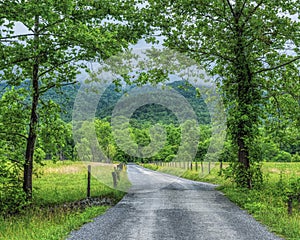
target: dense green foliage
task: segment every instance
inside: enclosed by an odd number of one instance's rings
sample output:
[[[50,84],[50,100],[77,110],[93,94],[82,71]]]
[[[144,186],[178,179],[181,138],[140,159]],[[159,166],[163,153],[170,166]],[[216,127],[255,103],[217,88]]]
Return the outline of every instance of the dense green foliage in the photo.
[[[93,124],[86,122],[82,123],[80,131],[93,133],[92,132],[94,126],[98,141],[105,155],[109,157],[112,160],[126,162],[134,161],[147,163],[156,162],[170,162],[177,155],[178,149],[181,143],[181,126],[177,126],[173,124],[160,124],[166,131],[167,137],[163,148],[155,155],[149,158],[142,158],[134,157],[122,151],[122,145],[116,143],[112,133],[112,128],[109,122],[106,120],[95,119]],[[272,162],[300,162],[299,152],[295,152],[294,146],[299,146],[300,142],[296,137],[294,140],[294,145],[285,146],[280,146],[280,142],[277,142],[275,138],[268,137],[268,131],[264,128],[260,128],[261,134],[257,141],[257,145],[260,149],[259,156],[263,161]],[[136,119],[134,119],[129,129],[130,136],[139,146],[146,146],[150,144],[150,136],[149,132],[152,125],[149,118],[149,122],[140,123],[136,125]],[[198,149],[195,160],[199,162],[204,161],[212,137],[210,125],[199,125],[198,130],[200,134],[200,138],[198,140]],[[92,161],[101,161],[104,159],[93,159],[93,151],[96,151],[89,146],[94,146],[85,143],[90,141],[87,137],[77,144],[76,147],[79,152],[83,152],[84,158],[81,160]],[[224,144],[224,147],[220,157],[219,161],[230,162],[235,161],[234,147],[230,140],[227,139]],[[123,132],[119,130],[118,135],[121,136],[127,133],[127,127]],[[183,163],[186,159],[179,159]]]
[[[61,1],[49,0],[32,0],[26,1],[10,0],[0,2],[0,82],[5,84],[5,92],[1,99],[0,126],[1,166],[0,170],[1,186],[1,203],[8,204],[15,199],[22,205],[21,198],[29,202],[32,197],[32,180],[34,163],[40,162],[51,149],[51,156],[59,154],[64,147],[69,128],[59,119],[59,106],[52,100],[44,96],[48,90],[61,91],[63,86],[77,84],[77,75],[83,72],[90,72],[88,61],[99,61],[107,58],[126,49],[130,43],[136,43],[145,29],[137,22],[132,21],[138,19],[137,10],[133,0],[123,1],[113,1],[65,0]],[[22,184],[23,191],[19,189]],[[15,201],[11,206],[15,205]]]
[[[274,0],[258,0],[250,1],[238,0],[234,1],[206,0],[200,2],[183,0],[178,1],[152,0],[144,7],[145,18],[155,33],[160,32],[164,39],[164,46],[185,53],[204,67],[212,75],[217,77],[216,82],[222,91],[223,99],[228,111],[227,125],[229,134],[239,160],[232,164],[237,181],[242,186],[252,187],[252,181],[260,171],[257,163],[261,161],[258,146],[256,142],[259,136],[259,128],[263,119],[268,119],[268,115],[272,115],[271,120],[275,120],[274,102],[283,112],[288,114],[289,121],[299,123],[299,63],[300,41],[299,37],[300,25],[299,17],[295,14],[299,12],[300,5],[299,1]]]

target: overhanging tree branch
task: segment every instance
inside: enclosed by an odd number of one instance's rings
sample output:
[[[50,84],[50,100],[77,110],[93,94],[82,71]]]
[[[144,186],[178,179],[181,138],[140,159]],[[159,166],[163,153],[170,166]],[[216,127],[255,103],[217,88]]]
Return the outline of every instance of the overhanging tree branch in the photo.
[[[210,56],[214,56],[222,59],[226,61],[232,62],[235,60],[228,57],[222,55],[216,52],[206,52],[205,50],[199,49],[195,50],[195,49],[188,48],[186,49],[180,49],[184,52],[185,51],[187,51],[195,53],[201,53],[203,55]]]
[[[21,34],[9,36],[3,37],[0,38],[0,41],[8,39],[10,39],[22,37],[34,36],[34,33],[29,33],[27,34]]]
[[[250,20],[253,15],[262,4],[263,4],[264,0],[261,0],[253,9],[253,10],[249,12],[250,13],[246,16],[246,20],[245,18],[243,25],[242,26],[244,27],[246,23]]]
[[[247,1],[248,0],[244,0],[241,10],[241,14],[242,14],[245,8]]]
[[[24,135],[16,132],[10,133],[12,132],[8,133],[11,135],[16,135],[21,137],[25,139],[25,140],[29,139]],[[7,136],[8,132],[2,131],[1,131],[0,130],[0,134],[6,134]]]
[[[274,70],[279,69],[292,63],[298,61],[296,60],[300,60],[300,57],[297,57],[289,61],[273,67],[267,68],[265,68],[253,73],[255,75],[260,73]]]
[[[56,64],[50,68],[46,70],[45,71],[40,73],[38,77],[39,77],[39,78],[48,73],[59,67],[63,65],[71,62],[77,59],[77,57],[73,57],[73,58],[66,60],[57,64]]]
[[[232,3],[231,5],[230,0],[226,0],[231,12],[234,17],[236,16],[236,15],[233,8]]]
[[[79,82],[77,81],[73,81],[71,82],[59,84],[59,86],[57,84],[53,83],[50,84],[40,89],[39,93],[42,94],[49,90],[50,89],[55,87],[62,87],[76,84],[77,83]]]

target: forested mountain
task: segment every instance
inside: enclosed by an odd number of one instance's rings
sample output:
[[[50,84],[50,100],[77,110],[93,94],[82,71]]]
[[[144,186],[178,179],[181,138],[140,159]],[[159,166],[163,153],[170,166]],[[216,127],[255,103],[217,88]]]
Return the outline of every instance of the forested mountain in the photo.
[[[165,107],[155,104],[148,104],[136,110],[132,117],[132,118],[139,121],[132,121],[133,124],[148,123],[155,123],[160,122],[166,124],[171,124],[169,123],[177,124],[177,119],[173,113]],[[186,85],[184,81],[174,81],[166,86],[171,87],[186,98],[196,113],[199,123],[204,124],[210,124],[210,116],[204,100],[196,95],[196,89],[192,86]],[[51,89],[44,94],[43,98],[52,100],[60,105],[62,109],[62,118],[67,122],[71,121],[72,115],[72,110],[75,98],[80,86],[79,84],[72,86],[66,86],[62,87],[61,94]],[[99,102],[95,116],[101,119],[107,118],[109,120],[115,105],[122,96],[124,94],[132,88],[128,86],[119,91],[118,92],[114,85],[110,85],[104,92]]]

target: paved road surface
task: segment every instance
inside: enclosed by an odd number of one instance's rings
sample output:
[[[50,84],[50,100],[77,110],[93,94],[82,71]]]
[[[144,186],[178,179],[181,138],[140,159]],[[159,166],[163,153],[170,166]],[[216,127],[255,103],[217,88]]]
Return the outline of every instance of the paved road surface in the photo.
[[[281,239],[270,233],[250,216],[231,202],[219,192],[214,190],[214,186],[210,184],[196,182],[174,177],[169,175],[159,173],[134,165],[128,165],[128,170],[129,178],[133,185],[130,192],[114,207],[109,209],[107,213],[94,219],[94,222],[85,225],[77,231],[72,232],[68,239],[71,240],[77,240],[81,239],[88,240],[128,240],[169,240],[173,239],[184,240],[278,240]]]

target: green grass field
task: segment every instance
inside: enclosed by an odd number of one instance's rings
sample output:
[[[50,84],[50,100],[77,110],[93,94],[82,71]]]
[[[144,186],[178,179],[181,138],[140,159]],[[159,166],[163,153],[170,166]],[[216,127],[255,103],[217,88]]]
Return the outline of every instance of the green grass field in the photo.
[[[71,230],[79,228],[83,224],[90,221],[94,217],[104,213],[110,206],[100,206],[88,207],[83,210],[77,209],[71,209],[65,206],[66,203],[74,202],[86,198],[87,180],[87,163],[79,162],[64,161],[55,163],[47,162],[45,166],[36,168],[36,176],[33,180],[34,189],[33,194],[33,205],[23,213],[13,216],[0,216],[0,240],[39,240],[46,239],[44,240],[64,239]],[[90,163],[94,174],[91,179],[91,197],[102,197],[108,198],[116,203],[123,197],[125,193],[111,188],[112,184],[112,178],[111,173],[115,166],[96,163]],[[126,190],[130,185],[125,171],[122,171],[120,179],[119,188]]]
[[[72,202],[86,198],[87,172],[87,164],[80,162],[74,162],[66,161],[57,163],[47,162],[45,166],[37,168],[36,174],[39,176],[34,178],[34,197],[32,207],[23,214],[8,217],[4,216],[0,216],[0,239],[6,240],[63,239],[68,235],[71,230],[79,228],[83,224],[90,221],[94,217],[105,212],[110,206],[101,206],[89,207],[83,210],[73,209],[73,210],[63,207],[64,203]],[[215,183],[220,185],[219,190],[223,191],[231,200],[250,213],[259,221],[266,225],[272,231],[289,240],[300,240],[300,208],[295,201],[293,213],[290,217],[287,213],[287,199],[286,195],[290,190],[290,186],[295,180],[300,178],[300,163],[263,163],[264,177],[264,184],[260,190],[250,190],[237,188],[230,180],[225,180],[224,177],[219,175],[219,165],[214,165],[209,175],[201,176],[200,166],[196,172],[193,164],[193,170],[184,170],[177,168],[166,166],[157,166],[153,164],[145,164],[145,167],[173,174],[194,180],[210,182]],[[91,193],[92,197],[107,197],[112,199],[116,202],[124,196],[124,192],[115,190],[109,187],[112,183],[111,172],[114,166],[92,163],[92,173],[94,173],[91,183]],[[126,190],[130,185],[125,172],[121,173],[120,189]],[[204,168],[209,167],[205,163]]]
[[[260,189],[249,190],[236,187],[234,183],[229,180],[225,180],[224,177],[219,175],[219,166],[217,163],[212,169],[210,174],[201,177],[201,171],[196,172],[194,165],[192,171],[166,166],[157,166],[153,164],[145,164],[143,166],[156,170],[181,176],[188,179],[199,181],[211,182],[219,185],[218,189],[222,191],[230,200],[234,202],[242,208],[247,210],[251,214],[259,221],[268,227],[270,231],[274,232],[278,235],[288,240],[300,240],[300,207],[298,203],[294,201],[293,211],[293,215],[288,215],[287,208],[287,196],[293,187],[299,189],[300,187],[300,163],[264,163],[262,168],[264,173],[264,184]],[[225,163],[224,168],[228,167]]]

